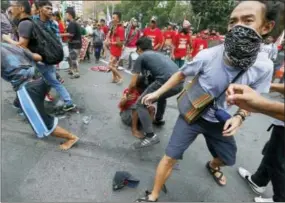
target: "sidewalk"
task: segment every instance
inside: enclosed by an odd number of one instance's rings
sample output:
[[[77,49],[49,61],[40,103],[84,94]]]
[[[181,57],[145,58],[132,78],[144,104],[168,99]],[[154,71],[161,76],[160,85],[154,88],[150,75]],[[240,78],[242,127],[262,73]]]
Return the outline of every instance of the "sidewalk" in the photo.
[[[77,146],[66,152],[62,152],[57,148],[61,141],[50,137],[40,140],[35,137],[29,125],[23,122],[11,105],[15,95],[9,84],[2,80],[2,201],[57,202],[131,202],[140,196],[147,189],[151,189],[156,166],[163,154],[178,114],[175,98],[169,100],[165,118],[167,124],[160,129],[155,129],[161,140],[158,145],[138,151],[133,151],[130,146],[137,140],[131,136],[130,129],[121,123],[117,106],[123,90],[130,82],[130,74],[123,73],[125,82],[121,85],[111,84],[111,73],[94,72],[89,69],[94,65],[94,61],[90,63],[84,63],[80,65],[81,78],[74,80],[70,80],[66,72],[62,71],[60,73],[65,80],[65,84],[81,112],[59,120],[59,124],[76,134],[81,138]],[[182,201],[186,202],[199,201],[222,201],[233,202],[252,201],[255,196],[236,172],[238,166],[243,166],[252,171],[256,169],[261,159],[261,151],[264,144],[269,138],[269,133],[265,131],[270,124],[271,119],[261,115],[253,115],[245,122],[243,127],[236,136],[238,146],[237,163],[234,167],[227,167],[224,171],[228,181],[227,186],[222,188],[217,185],[207,171],[205,167],[206,162],[211,159],[203,137],[199,137],[185,154],[184,160],[180,164],[180,170],[175,170],[167,185],[169,191],[167,195],[161,193],[160,201]],[[128,171],[141,180],[137,189],[125,188],[119,192],[112,192],[112,179],[115,173],[120,170]],[[92,116],[90,123],[86,125],[82,120],[84,116]],[[266,194],[269,198],[273,190],[269,186]]]

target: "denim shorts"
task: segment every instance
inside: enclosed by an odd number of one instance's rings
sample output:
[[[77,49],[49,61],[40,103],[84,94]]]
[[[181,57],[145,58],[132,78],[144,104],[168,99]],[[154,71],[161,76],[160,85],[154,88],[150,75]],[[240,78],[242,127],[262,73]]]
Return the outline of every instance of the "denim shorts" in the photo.
[[[211,154],[215,158],[220,158],[224,164],[230,166],[235,164],[237,148],[234,136],[228,136],[226,137],[222,135],[223,125],[219,123],[215,123],[207,121],[202,118],[198,119],[195,123],[189,124],[180,116],[179,116],[174,127],[169,143],[166,149],[166,154],[167,156],[177,160],[182,159],[185,151],[193,142],[199,134],[203,134],[205,138],[207,146]]]

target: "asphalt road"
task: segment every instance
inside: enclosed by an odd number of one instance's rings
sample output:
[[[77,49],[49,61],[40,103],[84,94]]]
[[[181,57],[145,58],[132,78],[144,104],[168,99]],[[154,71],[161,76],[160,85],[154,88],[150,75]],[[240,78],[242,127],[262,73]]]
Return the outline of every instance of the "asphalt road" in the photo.
[[[155,129],[161,140],[159,144],[149,148],[137,151],[132,150],[131,146],[136,140],[130,133],[130,129],[121,123],[117,105],[123,90],[128,84],[130,80],[130,75],[124,73],[125,82],[121,85],[111,84],[111,74],[91,71],[90,67],[94,66],[94,62],[90,63],[85,62],[80,65],[81,78],[76,80],[69,79],[67,73],[61,70],[60,74],[65,78],[65,85],[70,92],[74,101],[79,106],[79,112],[60,119],[59,124],[78,135],[81,139],[77,146],[66,152],[59,151],[58,146],[62,141],[51,137],[43,139],[37,139],[30,127],[17,113],[12,104],[15,94],[9,84],[2,80],[2,135],[1,139],[2,165],[2,202],[12,201],[41,202],[131,202],[140,196],[147,189],[151,189],[156,166],[163,154],[178,114],[175,98],[170,99],[165,117],[166,125],[159,129]],[[181,202],[202,201],[233,202],[252,201],[255,195],[237,173],[237,166],[243,166],[254,172],[261,159],[261,151],[264,144],[269,138],[269,134],[266,130],[272,119],[262,115],[254,115],[247,119],[243,126],[236,136],[238,147],[237,161],[235,167],[228,167],[224,169],[228,182],[227,187],[221,187],[216,184],[205,168],[206,162],[211,159],[202,134],[185,153],[184,160],[180,162],[179,169],[175,171],[167,183],[168,194],[161,193],[160,201],[172,201]],[[125,188],[118,192],[112,192],[112,179],[116,171],[127,170],[141,181],[137,189]],[[91,122],[87,126],[82,120],[86,116],[92,116]],[[270,185],[264,196],[272,197],[272,189]]]

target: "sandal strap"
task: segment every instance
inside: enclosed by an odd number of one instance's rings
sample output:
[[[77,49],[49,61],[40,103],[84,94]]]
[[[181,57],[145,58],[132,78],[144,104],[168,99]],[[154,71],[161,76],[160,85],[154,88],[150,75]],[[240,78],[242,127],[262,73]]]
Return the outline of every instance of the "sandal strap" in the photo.
[[[208,162],[208,166],[211,171],[212,175],[214,176],[220,181],[224,175],[223,172],[222,172],[220,167],[217,168],[219,169],[215,169],[210,166],[210,162]],[[214,173],[220,173],[220,175],[218,177],[214,175],[216,174]]]

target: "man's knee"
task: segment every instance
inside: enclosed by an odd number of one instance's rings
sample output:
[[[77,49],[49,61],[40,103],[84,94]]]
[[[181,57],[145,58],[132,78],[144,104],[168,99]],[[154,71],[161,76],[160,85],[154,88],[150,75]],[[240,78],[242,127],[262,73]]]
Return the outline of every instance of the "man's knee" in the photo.
[[[160,163],[165,167],[167,168],[171,168],[174,167],[175,163],[176,165],[177,160],[166,155],[165,154]]]

